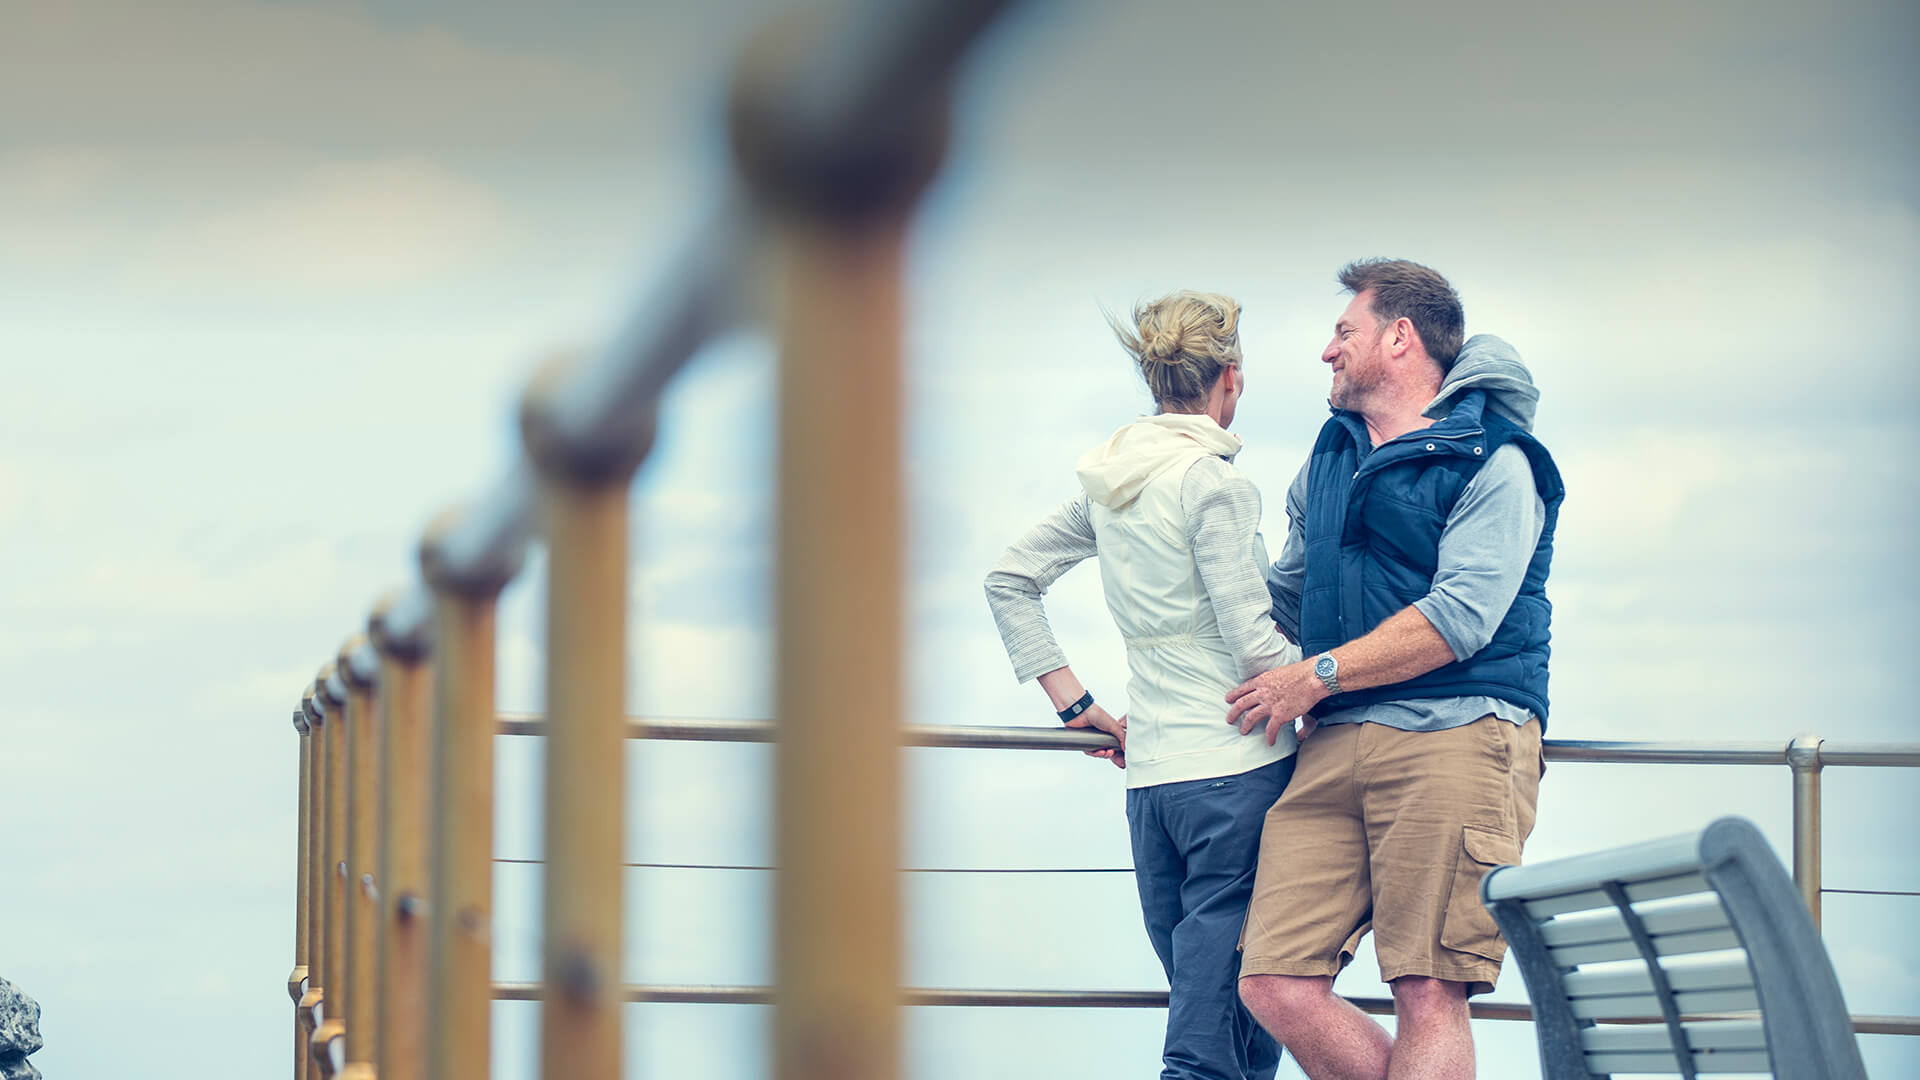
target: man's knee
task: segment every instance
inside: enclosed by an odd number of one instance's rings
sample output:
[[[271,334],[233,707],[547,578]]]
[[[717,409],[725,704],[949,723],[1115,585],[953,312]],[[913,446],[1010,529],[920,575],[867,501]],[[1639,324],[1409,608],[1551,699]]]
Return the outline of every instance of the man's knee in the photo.
[[[1417,1020],[1428,1017],[1467,1016],[1467,984],[1425,976],[1409,975],[1392,980],[1390,985],[1395,1003],[1396,1015],[1403,1020]]]
[[[1239,981],[1240,998],[1251,1013],[1270,1029],[1285,1022],[1310,1016],[1332,996],[1332,978],[1324,976],[1244,975]]]

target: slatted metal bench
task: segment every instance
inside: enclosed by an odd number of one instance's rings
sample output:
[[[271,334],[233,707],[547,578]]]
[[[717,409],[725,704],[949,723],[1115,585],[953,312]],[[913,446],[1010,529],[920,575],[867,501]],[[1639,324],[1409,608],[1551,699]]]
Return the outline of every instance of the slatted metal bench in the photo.
[[[1577,1080],[1621,1074],[1770,1074],[1782,1080],[1866,1080],[1847,1008],[1821,938],[1789,876],[1752,822],[1726,816],[1699,832],[1551,862],[1495,868],[1482,881],[1481,896],[1503,932],[1532,1000],[1545,1080]]]

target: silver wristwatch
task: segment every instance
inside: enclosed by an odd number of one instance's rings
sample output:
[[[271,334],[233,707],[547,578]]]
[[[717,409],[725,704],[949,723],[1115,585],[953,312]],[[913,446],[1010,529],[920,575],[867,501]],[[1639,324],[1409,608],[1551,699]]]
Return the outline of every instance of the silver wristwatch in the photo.
[[[1320,654],[1314,662],[1314,673],[1321,681],[1330,693],[1337,694],[1342,691],[1338,679],[1338,663],[1330,651]]]

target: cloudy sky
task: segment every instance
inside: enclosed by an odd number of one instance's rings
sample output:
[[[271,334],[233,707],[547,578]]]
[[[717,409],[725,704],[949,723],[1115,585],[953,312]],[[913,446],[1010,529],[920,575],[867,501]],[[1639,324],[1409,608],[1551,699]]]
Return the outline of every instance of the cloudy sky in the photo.
[[[1920,740],[1908,681],[1916,644],[1920,351],[1905,321],[1920,290],[1920,10],[1905,3],[1542,6],[1356,2],[1316,14],[1252,4],[1058,3],[1018,13],[977,55],[963,87],[953,157],[913,236],[906,447],[910,508],[909,721],[1050,725],[1042,694],[1013,683],[978,585],[1004,543],[1073,490],[1072,461],[1145,403],[1099,312],[1183,286],[1240,297],[1250,384],[1240,465],[1268,494],[1270,540],[1285,527],[1279,497],[1324,418],[1326,375],[1316,356],[1340,307],[1333,270],[1378,253],[1429,261],[1459,286],[1470,326],[1515,342],[1544,388],[1539,424],[1569,483],[1551,592],[1557,605],[1552,735],[1563,738]],[[763,7],[719,1],[678,10],[497,0],[14,0],[0,40],[0,597],[0,815],[0,973],[42,1001],[48,1076],[252,1074],[286,1067],[297,742],[286,718],[304,683],[385,588],[406,580],[419,527],[442,505],[483,488],[514,456],[511,401],[543,352],[597,340],[620,319],[727,175],[715,121],[727,63]],[[635,484],[632,710],[677,716],[764,717],[770,712],[771,355],[760,338],[717,341],[670,391],[662,440]],[[1159,988],[1126,874],[910,875],[909,983],[934,986]],[[1128,865],[1119,774],[1070,754],[910,750],[907,867],[1111,868]],[[1574,853],[1746,813],[1788,850],[1785,769],[1560,765],[1549,770],[1530,857]],[[927,1010],[908,1015],[910,1070],[917,1077],[1148,1075],[1157,1064],[1158,1012]],[[630,746],[634,859],[755,864],[770,859],[764,747]],[[769,977],[764,874],[633,871],[629,979],[750,984]],[[1846,889],[1920,890],[1913,775],[1836,767],[1826,775],[1827,884]],[[1915,898],[1831,895],[1826,932],[1854,1012],[1920,1014]],[[629,1063],[651,1075],[757,1077],[768,1070],[755,1008],[629,1007]],[[1124,704],[1124,659],[1088,568],[1049,596],[1055,625],[1077,669],[1109,707]],[[540,707],[539,560],[504,599],[501,704]],[[537,743],[502,739],[499,855],[537,858]],[[500,867],[497,975],[535,976],[538,879],[528,866]],[[533,1007],[497,1006],[496,1076],[532,1076]],[[1527,1028],[1488,1022],[1479,1032],[1486,1075],[1533,1075]],[[1920,1041],[1865,1037],[1877,1076],[1920,1071]],[[1340,986],[1381,993],[1365,955]]]

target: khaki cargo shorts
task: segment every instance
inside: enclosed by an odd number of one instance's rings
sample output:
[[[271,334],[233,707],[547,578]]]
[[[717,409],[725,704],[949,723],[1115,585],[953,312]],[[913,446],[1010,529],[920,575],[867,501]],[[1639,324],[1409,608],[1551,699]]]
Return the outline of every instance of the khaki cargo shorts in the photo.
[[[1242,938],[1241,975],[1333,976],[1351,961],[1360,938],[1372,930],[1383,982],[1411,974],[1467,983],[1469,996],[1492,990],[1506,946],[1478,895],[1479,881],[1493,865],[1519,862],[1523,843],[1533,827],[1543,763],[1539,720],[1519,726],[1490,715],[1462,727],[1436,732],[1405,732],[1372,722],[1319,728],[1300,748],[1295,777],[1264,820],[1257,874]]]

